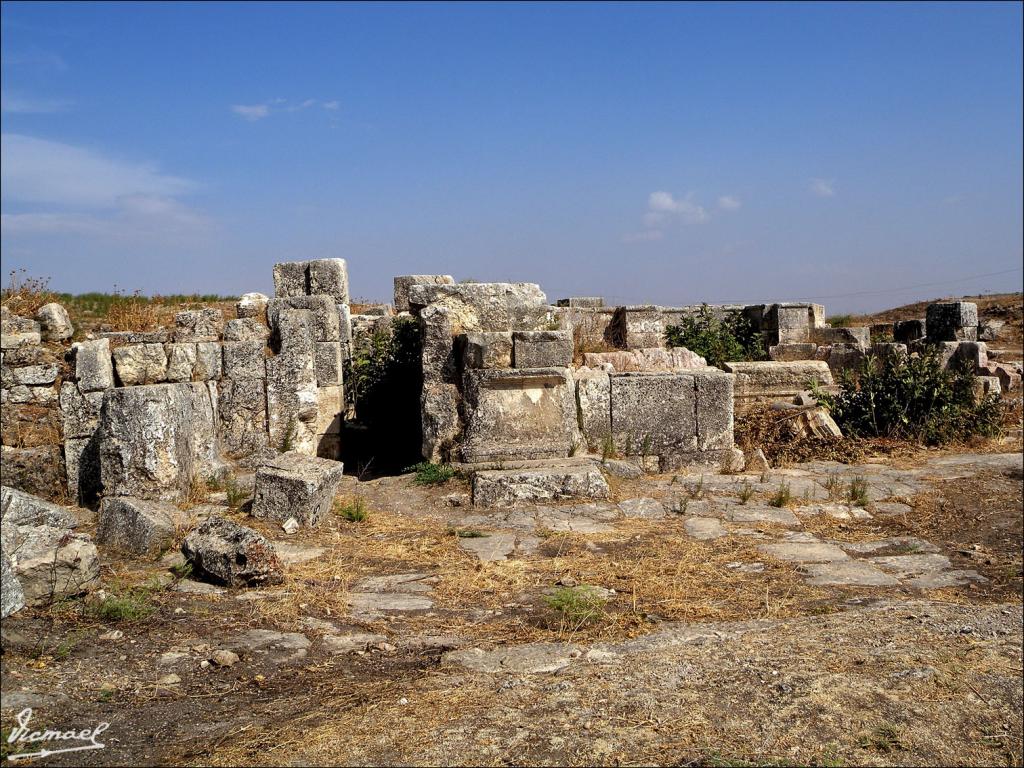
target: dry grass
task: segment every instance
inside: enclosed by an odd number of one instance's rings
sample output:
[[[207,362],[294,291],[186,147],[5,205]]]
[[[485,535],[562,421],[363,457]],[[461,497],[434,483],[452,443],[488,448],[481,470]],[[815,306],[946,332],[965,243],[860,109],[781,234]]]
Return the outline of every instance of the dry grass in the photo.
[[[49,289],[49,277],[37,278],[29,277],[24,269],[20,270],[12,270],[9,274],[9,283],[7,287],[0,290],[0,304],[15,315],[32,318],[40,307],[57,300],[57,294]]]

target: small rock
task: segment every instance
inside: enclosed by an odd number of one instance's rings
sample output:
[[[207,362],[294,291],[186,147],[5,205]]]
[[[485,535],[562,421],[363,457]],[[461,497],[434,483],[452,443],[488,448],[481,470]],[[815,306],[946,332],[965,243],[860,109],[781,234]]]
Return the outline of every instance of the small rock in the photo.
[[[111,630],[100,635],[97,639],[105,641],[115,641],[119,640],[123,638],[123,632],[120,630]]]
[[[210,661],[206,660],[202,660],[199,666],[203,669],[208,669],[211,665]]]
[[[390,643],[386,642],[380,642],[375,647],[379,650],[383,652],[389,653],[393,652],[397,650],[396,646]]]
[[[171,673],[160,678],[157,682],[158,685],[169,686],[177,685],[181,683],[181,678],[177,674]]]
[[[290,535],[295,533],[300,529],[300,525],[297,519],[293,517],[289,517],[281,526],[284,532]]]
[[[237,654],[228,650],[221,649],[214,652],[211,656],[211,661],[218,666],[223,667],[231,667],[241,659]]]

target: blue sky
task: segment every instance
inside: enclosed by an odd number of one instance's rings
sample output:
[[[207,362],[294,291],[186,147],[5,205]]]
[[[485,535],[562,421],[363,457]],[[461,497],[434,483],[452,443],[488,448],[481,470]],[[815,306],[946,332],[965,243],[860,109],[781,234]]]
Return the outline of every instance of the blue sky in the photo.
[[[821,299],[831,311],[868,310],[958,292],[1022,289],[1022,16],[1020,4],[439,4],[60,4],[2,3],[2,252],[5,271],[23,267],[68,292],[119,288],[149,292],[269,292],[274,261],[334,256],[347,258],[354,295],[386,301],[394,274],[449,273],[462,279],[538,281],[550,297],[599,294],[616,303]]]

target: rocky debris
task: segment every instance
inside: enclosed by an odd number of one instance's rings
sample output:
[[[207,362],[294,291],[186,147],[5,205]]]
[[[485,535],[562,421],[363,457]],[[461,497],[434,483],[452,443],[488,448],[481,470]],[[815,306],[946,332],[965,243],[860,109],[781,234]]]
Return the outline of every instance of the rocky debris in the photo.
[[[330,509],[335,495],[343,476],[343,464],[332,460],[319,458],[292,451],[276,457],[257,469],[252,514],[256,518],[285,521],[292,517],[305,526],[315,526]]]
[[[792,436],[799,438],[815,437],[820,438],[842,438],[842,432],[839,426],[823,407],[817,407],[798,411],[794,414],[792,418],[787,421],[787,427]]]
[[[227,586],[256,586],[279,583],[283,580],[281,565],[272,543],[255,531],[219,516],[210,516],[186,537],[182,545],[182,551],[187,561],[192,565],[193,573]]]
[[[43,525],[18,525],[4,521],[2,532],[3,551],[10,560],[14,575],[19,582],[27,605],[45,605],[59,598],[80,594],[88,589],[99,578],[99,562],[95,545],[87,535],[73,533],[66,529]]]
[[[8,486],[1,486],[0,491],[0,517],[5,525],[44,526],[59,528],[77,528],[79,521],[75,514],[68,510],[39,497]]]
[[[140,555],[158,555],[172,545],[177,531],[187,525],[190,516],[171,504],[128,497],[105,497],[100,506],[96,539],[100,545],[123,552]]]
[[[213,664],[220,667],[230,667],[240,661],[239,655],[230,650],[222,649],[217,649],[211,654],[210,661]]]
[[[265,657],[270,663],[278,665],[298,661],[306,657],[311,642],[305,635],[295,632],[283,632],[261,629],[253,629],[221,643],[222,647],[229,652],[241,653],[247,658],[254,656]]]
[[[596,466],[553,466],[546,469],[496,470],[477,472],[473,478],[473,503],[478,506],[499,507],[538,501],[552,501],[573,498],[585,498],[606,499],[609,494],[608,484]]]

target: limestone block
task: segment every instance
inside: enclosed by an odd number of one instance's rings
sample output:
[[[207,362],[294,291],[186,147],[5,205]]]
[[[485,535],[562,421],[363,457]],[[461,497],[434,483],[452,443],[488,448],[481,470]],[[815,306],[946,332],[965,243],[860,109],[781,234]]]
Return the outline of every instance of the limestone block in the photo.
[[[966,361],[971,370],[975,372],[987,369],[988,363],[987,345],[985,342],[967,341],[960,341],[954,355],[956,359]]]
[[[455,365],[452,318],[452,313],[447,307],[434,305],[423,309],[419,315],[422,343],[422,373],[425,381],[452,381],[455,375]]]
[[[191,381],[193,370],[196,364],[197,352],[195,343],[173,343],[167,345],[167,361],[166,380],[172,382],[184,382]]]
[[[225,450],[234,455],[251,454],[256,453],[267,445],[268,439],[266,420],[266,399],[265,378],[225,378],[218,382],[218,414],[220,425],[220,436]]]
[[[67,495],[82,506],[92,506],[99,497],[102,491],[100,460],[100,436],[98,431],[91,436],[79,438],[66,438],[64,442],[64,455],[66,471]]]
[[[317,390],[318,413],[314,430],[315,434],[321,437],[328,434],[340,434],[344,407],[343,389],[339,386],[320,386]]]
[[[193,381],[209,381],[221,378],[223,361],[222,345],[218,342],[198,342],[196,346],[196,360],[192,374]]]
[[[263,321],[254,317],[246,317],[228,321],[224,328],[224,341],[252,341],[256,340],[266,342],[270,335],[270,329]],[[264,304],[264,313],[266,308]]]
[[[219,340],[223,331],[224,321],[222,310],[214,308],[199,309],[182,311],[175,314],[175,324],[174,339],[178,342],[207,342]]]
[[[46,605],[57,599],[82,593],[97,581],[99,574],[99,564],[96,547],[87,535],[70,533],[67,529],[45,525],[33,526],[9,525],[3,530],[4,552],[10,559],[14,573],[23,591],[25,604],[32,606]]]
[[[734,425],[733,387],[734,377],[730,374],[708,371],[695,374],[696,395],[697,446],[698,451],[729,450],[734,447],[733,431]]]
[[[1002,391],[1001,383],[998,376],[977,376],[974,380],[974,393],[976,399],[981,399],[992,396],[999,396]]]
[[[91,436],[96,430],[99,424],[100,411],[103,399],[103,392],[94,392],[82,393],[73,382],[66,381],[62,383],[59,397],[61,414],[63,418],[63,433],[65,438],[79,438]]]
[[[287,262],[278,263],[273,266],[273,277],[276,297],[283,298],[303,296],[309,294],[309,274],[307,261]]]
[[[451,275],[404,275],[394,277],[394,307],[396,312],[410,311],[409,292],[410,287],[414,285],[454,285],[455,281]]]
[[[284,521],[291,517],[296,518],[303,526],[314,527],[331,508],[334,496],[343,476],[343,465],[339,462],[319,458],[294,451],[282,454],[257,469],[252,515],[257,518]]]
[[[471,332],[464,335],[461,339],[463,367],[467,369],[502,368],[512,368],[513,340],[511,332]]]
[[[65,474],[60,445],[47,445],[25,448],[3,445],[0,449],[0,484],[15,488],[44,497],[53,497],[58,496],[65,484]]]
[[[35,318],[40,325],[42,341],[63,341],[71,338],[74,333],[74,328],[66,309],[58,303],[48,303],[39,308],[36,313]]]
[[[204,521],[186,537],[182,545],[182,552],[193,569],[193,574],[206,580],[230,586],[256,586],[280,583],[283,579],[280,561],[272,543],[256,531],[215,515]]]
[[[6,552],[0,551],[0,619],[5,619],[25,606],[25,598],[24,593],[15,573],[9,557]]]
[[[579,421],[579,425],[584,441],[592,451],[600,450],[604,441],[611,436],[611,417],[610,380],[607,373],[595,371],[582,372],[577,370],[576,390]]]
[[[870,345],[870,327],[859,327],[836,328],[826,327],[810,328],[810,341],[821,345],[848,344],[857,346],[865,351]]]
[[[219,402],[218,383],[211,381],[206,382],[193,382],[187,385],[190,402],[189,441],[192,453],[194,475],[202,480],[217,473],[221,467],[218,427],[220,421],[218,412]]]
[[[38,526],[45,525],[60,528],[78,528],[78,519],[70,510],[52,503],[38,496],[11,487],[3,486],[0,489],[0,518],[5,526],[12,525]]]
[[[308,262],[309,284],[309,293],[313,295],[325,295],[330,297],[335,304],[349,304],[349,290],[346,260],[338,258],[312,260]]]
[[[75,374],[79,388],[83,392],[92,392],[104,390],[114,385],[112,360],[109,339],[104,338],[76,343],[72,346],[75,363]]]
[[[617,451],[624,455],[669,455],[695,452],[698,448],[696,409],[696,387],[694,374],[646,373],[618,373],[610,376],[610,394],[612,435]]]
[[[351,312],[348,304],[336,304],[339,317],[339,338],[342,343],[351,345],[352,339],[352,335]]]
[[[99,511],[96,540],[99,545],[122,552],[140,555],[158,555],[173,544],[176,531],[187,524],[189,516],[173,505],[165,502],[143,500],[129,497],[107,497],[102,500]]]
[[[925,337],[926,333],[926,323],[925,319],[914,319],[910,320],[898,321],[893,323],[893,338],[895,342],[907,344]]]
[[[313,314],[307,310],[280,309],[275,322],[280,344],[278,354],[266,360],[267,377],[266,381],[268,427],[270,446],[287,447],[313,456],[316,450],[315,431],[318,409],[314,343],[312,338]]]
[[[101,413],[101,430],[100,453],[101,477],[105,495],[177,501],[186,497],[193,477],[195,465],[191,440],[193,425],[192,393],[189,384],[163,384],[110,389],[106,392]]]
[[[576,412],[575,386],[569,371],[564,368],[540,368],[542,369],[466,370],[464,378],[464,388],[466,423],[462,450],[463,460],[470,461],[567,457],[580,440]]]
[[[425,460],[439,463],[451,461],[454,443],[461,432],[461,422],[459,412],[460,397],[458,387],[454,384],[436,380],[424,381],[421,397],[421,413],[422,455]]]
[[[339,342],[316,342],[314,346],[315,350],[315,371],[317,383],[320,387],[336,386],[342,383],[342,361],[341,346]]]
[[[4,387],[11,387],[19,385],[34,386],[52,385],[60,374],[60,366],[56,363],[44,363],[44,364],[15,367],[4,365],[0,368],[0,383]]]
[[[990,318],[980,319],[978,330],[978,340],[986,342],[992,342],[997,341],[1000,333],[1006,324],[1005,321]]]
[[[0,316],[0,332],[4,335],[29,334],[41,334],[41,327],[38,321],[16,315],[10,312],[5,305]]]
[[[143,344],[166,344],[173,340],[171,331],[164,329],[159,329],[152,331],[121,331],[99,332],[98,337],[109,339],[113,348],[120,345]]]
[[[142,385],[159,383],[166,380],[167,368],[167,356],[163,345],[155,343],[137,344],[119,347],[113,349],[114,367],[119,381],[126,386]]]
[[[837,343],[827,347],[820,347],[819,350],[828,349],[827,365],[835,378],[844,371],[858,371],[862,369],[866,355],[864,349],[858,344],[841,344]]]
[[[905,361],[908,357],[908,349],[906,344],[891,342],[877,342],[871,345],[871,354],[877,361],[885,361],[890,359],[897,360],[901,359]]]
[[[571,334],[566,331],[532,331],[513,333],[514,350],[513,355],[514,367],[522,369],[526,368],[569,367],[573,362],[573,342]]]
[[[266,375],[266,346],[262,340],[250,341],[226,342],[221,345],[223,359],[222,366],[222,376],[236,380],[247,379],[264,379]]]
[[[424,307],[429,304],[438,304],[450,310],[453,330],[458,333],[472,331],[504,331],[535,330],[546,322],[548,311],[546,296],[535,283],[461,283],[453,285],[413,285],[409,287],[409,304],[414,309]]]
[[[603,475],[596,466],[554,466],[538,469],[478,471],[473,475],[473,505],[491,507],[508,507],[523,503],[546,502],[575,498],[592,499],[606,499],[609,495],[609,488]]]
[[[928,306],[926,312],[926,334],[929,342],[958,341],[976,341],[978,321],[977,305],[975,303],[954,301],[934,303]]]
[[[27,345],[4,351],[0,355],[4,364],[15,367],[63,362],[63,349],[59,356],[53,348],[40,345]]]
[[[725,371],[736,374],[734,385],[734,392],[737,408],[742,410],[756,403],[766,403],[778,400],[789,401],[802,391],[812,389],[814,385],[825,386],[832,386],[834,382],[832,372],[824,360],[787,362],[781,361],[729,362],[724,365]]]
[[[764,324],[765,330],[769,331],[769,336],[778,343],[803,343],[811,341],[810,334],[810,329],[823,324],[823,319],[817,305],[798,303],[778,303],[768,306],[764,316]]]
[[[584,365],[589,368],[603,370],[608,373],[619,372],[645,372],[687,370],[707,367],[706,359],[683,347],[662,348],[664,347],[654,347],[595,353],[591,352],[583,353]]]
[[[808,342],[804,343],[788,343],[769,346],[769,357],[774,361],[787,362],[807,360],[811,360],[815,359],[815,354],[818,347],[815,343]]]
[[[242,295],[236,305],[236,317],[240,319],[253,319],[265,325],[267,303],[270,300],[264,294],[256,292],[250,292]]]
[[[14,385],[0,391],[1,402],[5,405],[12,404],[31,404],[39,406],[45,406],[57,402],[58,398],[57,390],[51,386],[39,387],[23,385]]]
[[[322,295],[314,295],[285,298],[274,298],[269,301],[267,309],[268,320],[271,328],[277,328],[280,314],[283,310],[307,310],[312,313],[314,320],[311,329],[314,341],[323,342],[332,341],[336,342],[340,340],[339,318],[337,311],[337,306],[330,296]]]

